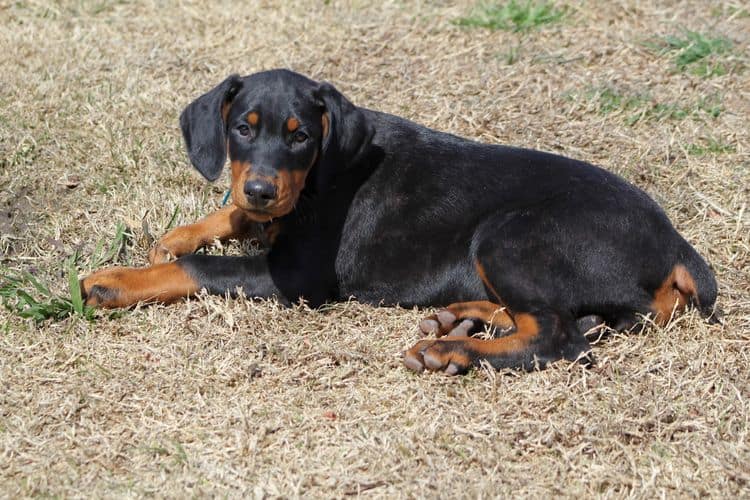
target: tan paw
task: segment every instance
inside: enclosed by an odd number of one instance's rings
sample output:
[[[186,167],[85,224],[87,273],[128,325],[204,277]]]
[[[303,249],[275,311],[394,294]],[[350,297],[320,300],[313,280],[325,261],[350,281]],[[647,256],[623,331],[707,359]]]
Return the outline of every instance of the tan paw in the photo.
[[[98,271],[91,275],[79,281],[82,295],[87,305],[105,308],[110,308],[121,307],[122,284],[129,269],[120,267],[114,267]]]
[[[416,372],[421,372],[425,370],[442,372],[448,375],[454,375],[466,373],[475,362],[477,356],[471,346],[473,339],[466,337],[451,337],[440,339],[422,340],[418,342],[410,349],[404,352],[403,360],[406,367]]]
[[[193,253],[200,247],[200,238],[195,235],[191,226],[183,226],[175,229],[163,236],[149,251],[149,263],[152,265],[171,261],[181,256]]]

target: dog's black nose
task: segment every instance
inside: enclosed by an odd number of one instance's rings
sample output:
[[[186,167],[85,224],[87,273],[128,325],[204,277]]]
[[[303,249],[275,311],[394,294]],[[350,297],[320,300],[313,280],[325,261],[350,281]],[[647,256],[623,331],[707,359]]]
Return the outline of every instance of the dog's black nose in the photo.
[[[246,196],[249,203],[257,207],[264,207],[270,204],[276,197],[276,186],[272,183],[260,180],[250,180],[245,183],[244,190]]]

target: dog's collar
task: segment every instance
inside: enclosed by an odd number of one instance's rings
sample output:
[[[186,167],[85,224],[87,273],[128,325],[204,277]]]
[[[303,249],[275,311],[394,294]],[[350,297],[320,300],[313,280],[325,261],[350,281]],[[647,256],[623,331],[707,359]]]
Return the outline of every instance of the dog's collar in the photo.
[[[226,205],[230,197],[231,193],[231,189],[228,189],[225,193],[222,200],[221,205],[222,207]]]

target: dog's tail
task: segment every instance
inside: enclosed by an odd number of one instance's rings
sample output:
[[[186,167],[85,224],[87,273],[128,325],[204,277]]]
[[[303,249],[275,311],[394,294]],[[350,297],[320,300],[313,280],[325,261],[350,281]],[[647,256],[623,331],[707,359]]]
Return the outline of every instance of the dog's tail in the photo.
[[[717,288],[717,283],[713,273],[707,263],[689,243],[685,243],[674,274],[674,286],[685,296],[689,297],[691,302],[710,323],[720,323],[719,313],[716,308]]]

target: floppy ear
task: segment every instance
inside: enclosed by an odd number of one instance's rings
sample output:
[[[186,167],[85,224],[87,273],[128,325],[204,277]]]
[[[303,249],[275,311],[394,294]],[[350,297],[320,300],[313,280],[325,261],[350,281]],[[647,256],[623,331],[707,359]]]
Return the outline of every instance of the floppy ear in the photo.
[[[324,108],[323,118],[325,136],[322,143],[321,152],[321,165],[324,172],[332,173],[336,170],[344,169],[356,163],[370,144],[375,131],[361,110],[355,106],[334,87],[326,82],[322,82],[315,92],[316,97],[322,104]]]
[[[199,97],[186,107],[180,116],[180,124],[190,160],[195,168],[209,181],[215,181],[219,176],[226,160],[226,129],[225,114],[228,110],[228,106],[242,87],[242,81],[238,75],[231,75],[216,87],[207,93]]]

